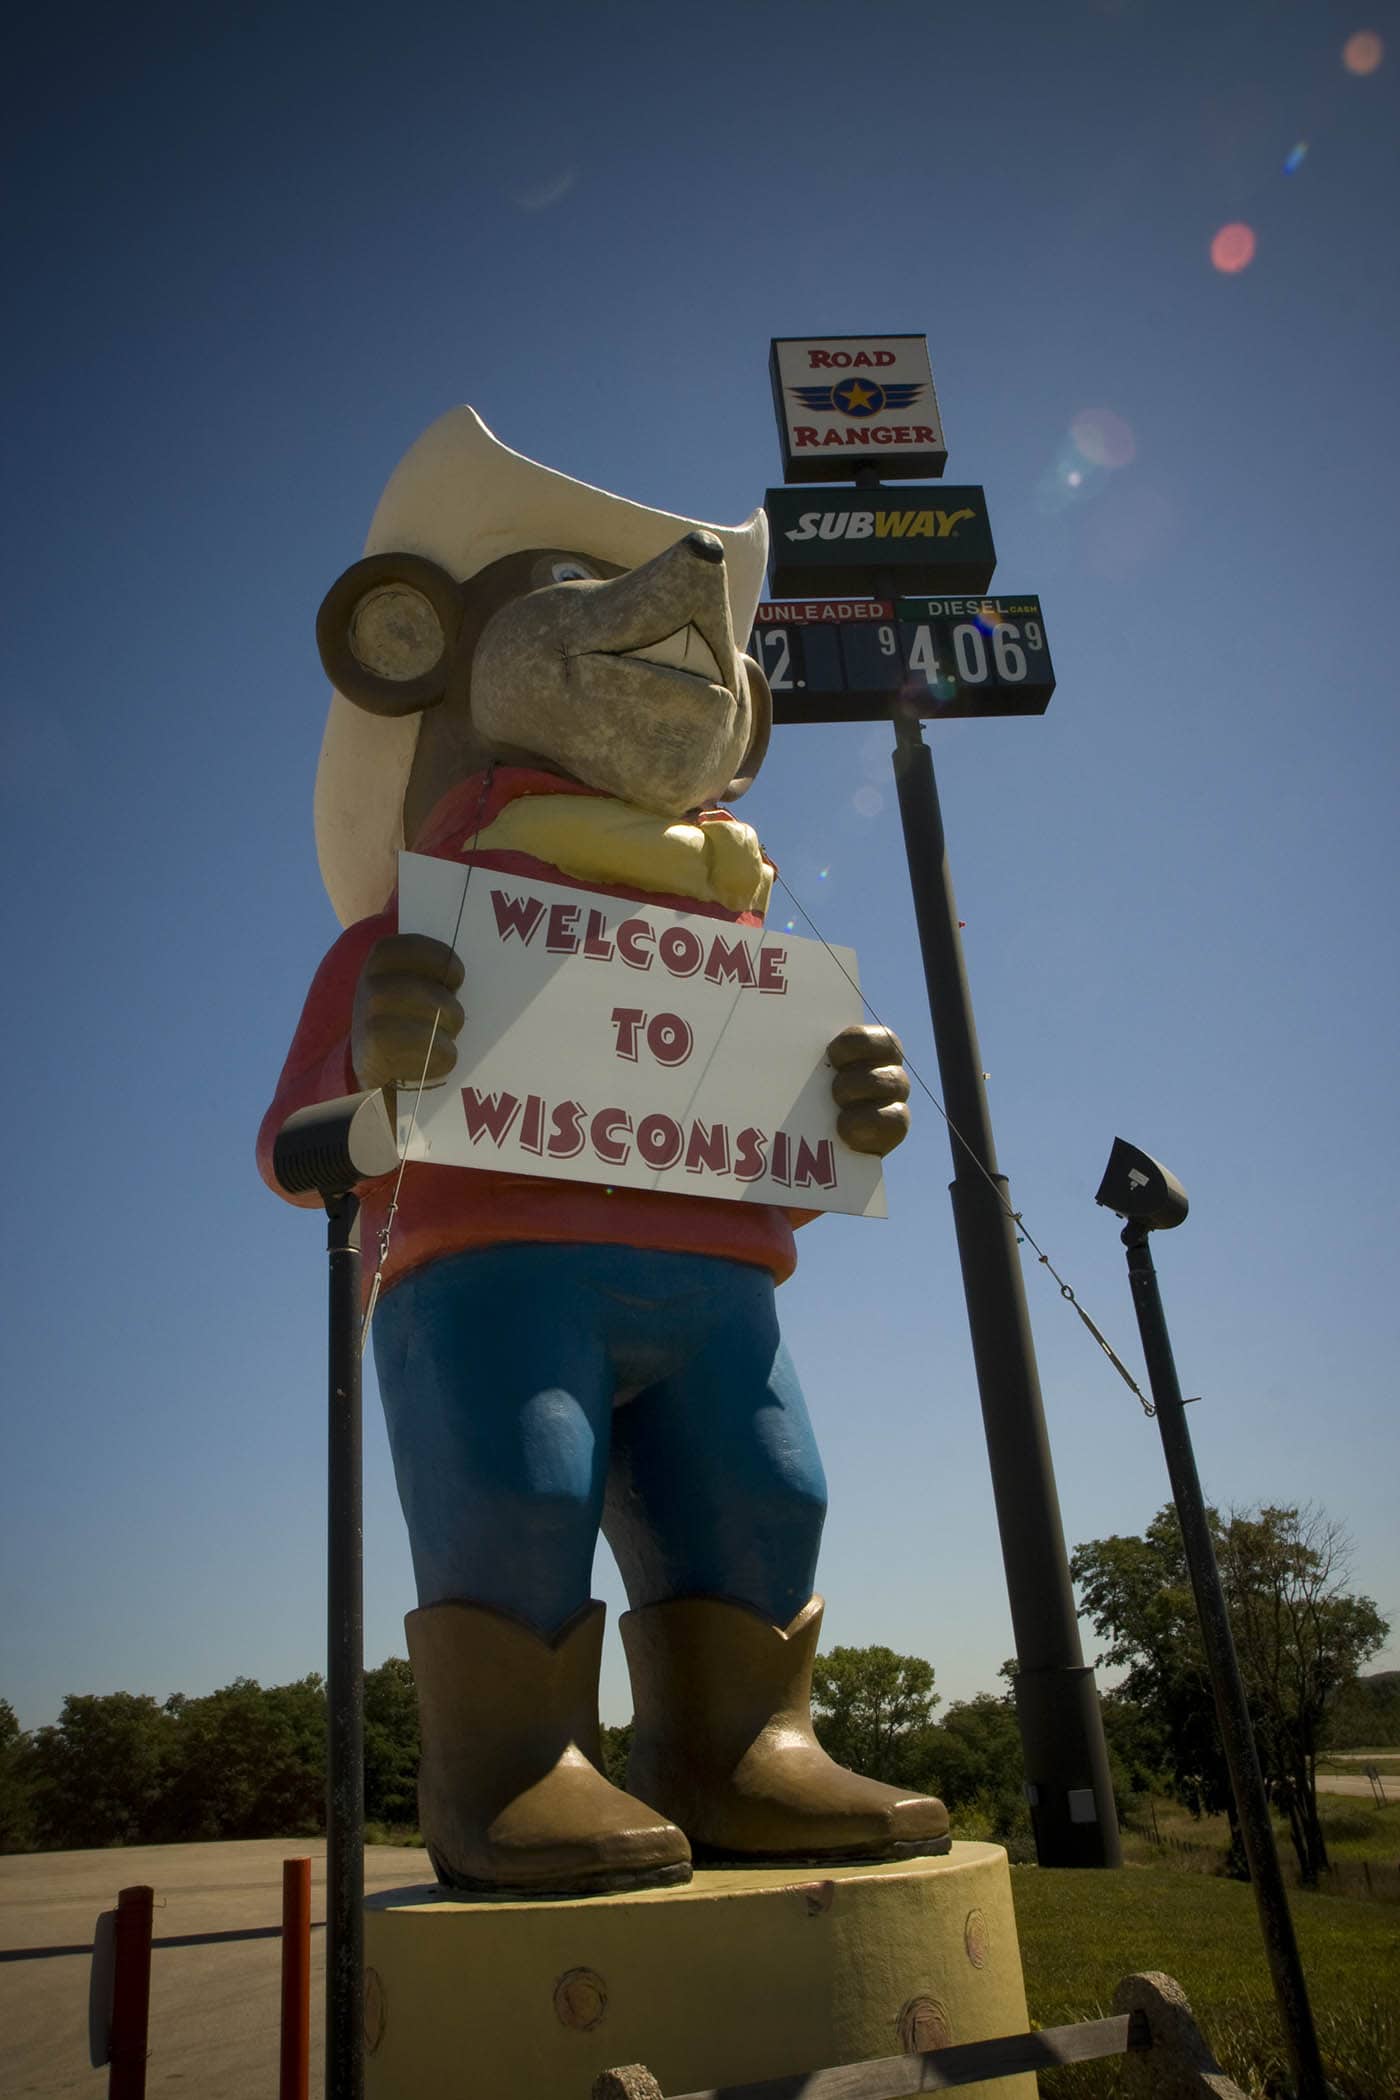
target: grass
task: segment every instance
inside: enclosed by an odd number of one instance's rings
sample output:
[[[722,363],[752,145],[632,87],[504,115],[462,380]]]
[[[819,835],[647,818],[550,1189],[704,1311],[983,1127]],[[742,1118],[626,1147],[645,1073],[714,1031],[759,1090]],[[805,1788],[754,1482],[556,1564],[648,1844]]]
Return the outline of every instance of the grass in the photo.
[[[1105,2015],[1118,1978],[1139,1969],[1163,1970],[1180,1981],[1219,2060],[1252,2100],[1281,2100],[1291,2089],[1252,1892],[1246,1884],[1158,1865],[1102,1873],[1017,1867],[1012,1877],[1029,2005],[1035,2025],[1051,2025]],[[1400,1911],[1390,1905],[1294,1892],[1292,1910],[1326,2068],[1339,2100],[1400,2100]],[[1097,2100],[1121,2091],[1122,2067],[1109,2063],[1041,2076],[1045,2100]]]
[[[1319,1795],[1319,1811],[1332,1869],[1323,1882],[1326,1894],[1352,1896],[1400,1904],[1400,1797],[1382,1808],[1363,1797]],[[1194,1818],[1181,1805],[1159,1799],[1148,1809],[1135,1812],[1123,1834],[1124,1858],[1133,1865],[1167,1865],[1205,1875],[1217,1875],[1223,1870],[1228,1846],[1228,1823],[1224,1816]],[[1296,1859],[1284,1820],[1274,1818],[1275,1841],[1286,1882],[1293,1888],[1299,1881]]]
[[[416,1827],[369,1820],[364,1827],[364,1842],[369,1846],[422,1848],[422,1838]]]
[[[1363,1797],[1323,1796],[1319,1799],[1321,1821],[1330,1856],[1334,1861],[1365,1860],[1394,1869],[1400,1860],[1400,1797],[1380,1808]]]

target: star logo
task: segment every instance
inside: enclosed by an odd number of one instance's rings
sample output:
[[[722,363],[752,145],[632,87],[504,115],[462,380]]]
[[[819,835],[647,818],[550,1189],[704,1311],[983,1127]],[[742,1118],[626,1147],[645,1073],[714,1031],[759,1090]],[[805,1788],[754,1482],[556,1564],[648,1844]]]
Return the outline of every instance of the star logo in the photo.
[[[833,386],[795,387],[788,389],[808,411],[838,412],[854,420],[866,420],[883,412],[908,409],[924,390],[922,382],[885,385],[853,377]]]

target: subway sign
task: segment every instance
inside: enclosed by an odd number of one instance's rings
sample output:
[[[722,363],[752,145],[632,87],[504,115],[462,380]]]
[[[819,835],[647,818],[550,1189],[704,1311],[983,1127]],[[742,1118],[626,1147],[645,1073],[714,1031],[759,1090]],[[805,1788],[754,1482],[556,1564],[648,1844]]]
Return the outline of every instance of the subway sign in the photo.
[[[760,604],[748,651],[762,667],[772,690],[775,724],[888,719],[897,704],[925,719],[1037,714],[1047,709],[1055,681],[1039,599],[1032,595],[993,598],[964,595],[891,600],[827,599]]]
[[[991,581],[996,558],[982,487],[940,485],[889,489],[769,489],[764,500],[770,527],[769,587],[774,599],[873,594],[882,571],[892,571],[898,588],[911,594],[985,593]]]

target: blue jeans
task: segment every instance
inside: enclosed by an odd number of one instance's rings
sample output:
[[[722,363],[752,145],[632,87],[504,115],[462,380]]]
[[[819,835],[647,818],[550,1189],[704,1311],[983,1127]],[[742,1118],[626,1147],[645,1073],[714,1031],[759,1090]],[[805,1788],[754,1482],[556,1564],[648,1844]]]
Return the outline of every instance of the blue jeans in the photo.
[[[511,1244],[443,1258],[406,1277],[380,1300],[374,1323],[375,1357],[400,1496],[408,1526],[420,1604],[460,1598],[508,1611],[550,1635],[590,1597],[593,1556],[601,1523],[634,1608],[680,1595],[721,1595],[753,1606],[784,1626],[811,1596],[826,1505],[825,1479],[799,1384],[778,1330],[772,1277],[759,1267],[708,1257],[611,1246]]]

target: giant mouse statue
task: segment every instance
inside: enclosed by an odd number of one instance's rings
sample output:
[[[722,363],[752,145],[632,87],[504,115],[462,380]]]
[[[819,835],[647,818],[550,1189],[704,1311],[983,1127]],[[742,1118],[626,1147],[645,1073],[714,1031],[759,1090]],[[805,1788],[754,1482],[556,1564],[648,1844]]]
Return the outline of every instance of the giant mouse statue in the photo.
[[[376,1364],[420,1602],[405,1622],[422,1722],[420,1827],[440,1881],[462,1889],[541,1895],[679,1883],[700,1858],[819,1861],[888,1858],[948,1849],[947,1811],[836,1766],[814,1739],[808,1700],[823,1606],[813,1592],[826,1486],[801,1391],[778,1329],[774,1290],[794,1269],[794,1213],[756,1204],[412,1163],[404,1170],[372,1329]],[[433,424],[392,474],[360,560],[330,590],[318,619],[318,643],[334,687],[317,782],[316,825],[323,878],[345,929],[317,971],[259,1142],[261,1170],[273,1188],[272,1138],[293,1109],[367,1087],[410,1088],[448,1076],[472,983],[446,945],[397,931],[396,849],[483,867],[760,926],[774,874],[753,831],[718,805],[743,795],[765,758],[772,708],[760,667],[743,654],[767,555],[763,513],[732,529],[704,526],[592,489],[509,451],[464,407]],[[829,1047],[840,1138],[882,1154],[906,1134],[908,1084],[893,1035],[853,1026]],[[636,1709],[626,1793],[601,1776],[596,1702],[604,1607],[589,1598],[599,1526],[619,1563],[631,1607],[621,1621]],[[388,1217],[393,1178],[360,1189],[371,1254]]]

